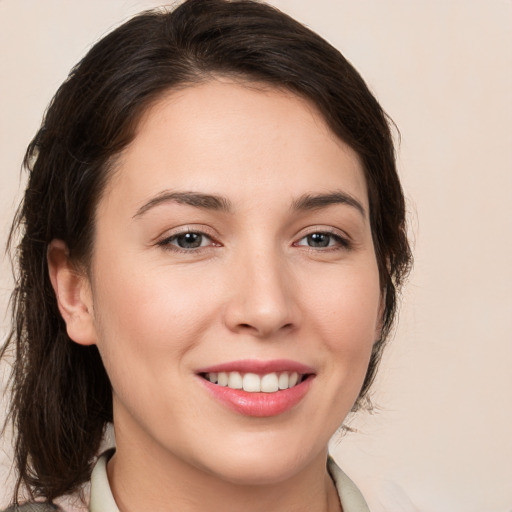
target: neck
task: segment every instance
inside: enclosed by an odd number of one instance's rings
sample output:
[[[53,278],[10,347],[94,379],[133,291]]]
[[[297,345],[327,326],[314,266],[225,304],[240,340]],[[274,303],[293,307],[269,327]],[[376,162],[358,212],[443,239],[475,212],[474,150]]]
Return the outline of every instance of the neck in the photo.
[[[252,484],[228,481],[209,471],[198,467],[169,453],[162,454],[162,446],[147,447],[124,440],[121,435],[117,442],[117,451],[108,465],[108,475],[114,498],[121,512],[141,512],[159,510],[168,510],[170,505],[181,512],[197,512],[207,510],[211,512],[223,512],[227,510],[242,510],[248,512],[341,512],[341,508],[335,487],[327,471],[326,464],[327,451],[323,451],[298,471],[276,482]]]

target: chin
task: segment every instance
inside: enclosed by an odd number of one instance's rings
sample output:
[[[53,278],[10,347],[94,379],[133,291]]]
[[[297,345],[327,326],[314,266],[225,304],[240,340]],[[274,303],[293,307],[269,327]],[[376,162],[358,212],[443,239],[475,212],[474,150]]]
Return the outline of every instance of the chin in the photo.
[[[225,481],[238,486],[254,486],[278,484],[291,478],[298,472],[296,463],[291,465],[269,463],[265,464],[261,462],[257,463],[252,463],[248,461],[242,461],[237,465],[227,468],[223,468],[222,472],[219,476]]]
[[[218,458],[215,470],[210,465],[210,471],[225,481],[237,485],[245,486],[278,484],[293,477],[310,462],[304,447],[294,453],[286,443],[282,443],[279,447],[266,448],[258,447],[254,451],[247,447],[234,453],[224,453],[221,462]],[[326,456],[322,451],[318,456]]]

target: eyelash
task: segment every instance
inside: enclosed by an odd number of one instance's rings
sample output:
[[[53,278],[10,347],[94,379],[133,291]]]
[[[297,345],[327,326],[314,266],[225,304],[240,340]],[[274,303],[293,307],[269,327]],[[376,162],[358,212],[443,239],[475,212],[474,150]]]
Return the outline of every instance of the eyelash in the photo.
[[[313,231],[305,235],[299,239],[299,241],[294,243],[295,246],[302,246],[312,250],[328,251],[331,250],[348,250],[352,247],[350,241],[346,238],[336,233],[328,231]],[[301,241],[309,238],[314,236],[318,235],[330,237],[329,245],[324,247],[317,247],[300,244]],[[334,240],[336,244],[330,245],[331,240]]]
[[[222,245],[214,241],[213,237],[201,231],[197,230],[190,230],[192,229],[179,232],[174,234],[158,242],[157,245],[162,247],[166,250],[171,250],[176,252],[190,254],[199,250],[203,249],[207,249],[213,246],[218,246]],[[184,248],[179,246],[179,245],[172,243],[182,237],[188,236],[186,235],[197,235],[202,238],[210,240],[209,244],[205,246],[199,245],[198,247]]]
[[[219,247],[222,245],[215,241],[213,237],[202,231],[196,230],[188,230],[176,233],[158,242],[157,245],[167,250],[171,250],[176,252],[189,254],[214,247]],[[299,247],[305,247],[309,250],[327,252],[325,251],[347,250],[351,249],[351,244],[349,240],[338,234],[328,231],[317,231],[313,231],[303,236],[296,242],[292,246]],[[185,248],[173,243],[181,237],[184,237],[188,235],[196,235],[201,237],[200,244],[202,244],[204,237],[211,242],[205,246],[201,245],[194,247]],[[309,238],[317,235],[329,237],[329,241],[327,246],[321,247],[309,246],[300,242]],[[332,239],[336,242],[331,245]]]

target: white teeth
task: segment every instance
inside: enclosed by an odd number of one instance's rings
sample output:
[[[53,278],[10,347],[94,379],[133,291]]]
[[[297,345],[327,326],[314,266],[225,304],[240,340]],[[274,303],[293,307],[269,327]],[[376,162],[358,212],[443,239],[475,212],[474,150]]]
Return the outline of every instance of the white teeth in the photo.
[[[270,393],[275,392],[279,390],[278,381],[278,377],[276,373],[273,373],[264,375],[261,379],[261,391],[266,393]]]
[[[244,391],[249,392],[261,392],[261,379],[258,375],[251,373],[246,373],[243,378],[243,387]]]
[[[243,374],[234,370],[233,372],[213,372],[205,374],[205,378],[212,383],[229,388],[238,390],[242,389],[247,392],[259,392],[272,393],[294,387],[301,381],[300,375],[296,372],[282,372],[278,373],[274,372],[263,375],[259,375],[254,373],[249,373]]]
[[[229,375],[228,384],[227,384],[229,388],[236,389],[242,389],[243,387],[243,382],[241,374],[238,372],[230,372]]]
[[[284,372],[279,375],[278,384],[279,389],[288,389],[289,385],[289,377],[288,373],[284,373]]]
[[[229,378],[227,373],[225,372],[219,372],[218,375],[218,385],[223,386],[227,386],[228,384],[228,380]]]

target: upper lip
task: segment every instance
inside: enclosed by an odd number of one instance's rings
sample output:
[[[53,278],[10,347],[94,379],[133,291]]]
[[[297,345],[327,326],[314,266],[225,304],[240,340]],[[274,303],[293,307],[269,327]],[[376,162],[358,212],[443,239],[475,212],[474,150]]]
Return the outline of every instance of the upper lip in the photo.
[[[306,365],[296,361],[283,359],[263,361],[259,360],[245,360],[232,361],[201,368],[196,372],[199,374],[206,373],[233,372],[237,371],[241,373],[253,373],[262,375],[275,372],[296,372],[302,374],[315,374],[314,369]]]

